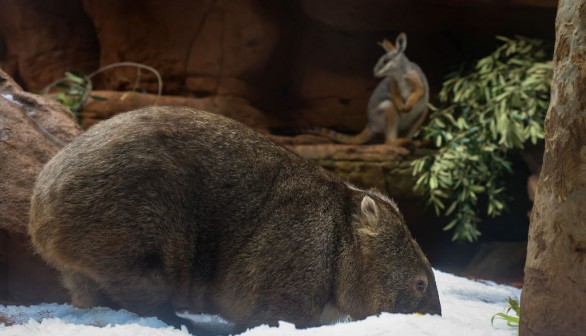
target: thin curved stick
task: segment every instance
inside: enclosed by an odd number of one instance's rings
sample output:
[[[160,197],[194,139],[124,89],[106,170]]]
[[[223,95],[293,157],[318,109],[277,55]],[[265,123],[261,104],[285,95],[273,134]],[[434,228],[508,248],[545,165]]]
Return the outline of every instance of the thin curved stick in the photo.
[[[153,73],[156,77],[158,81],[158,90],[157,97],[155,101],[154,105],[157,105],[160,98],[162,94],[163,82],[159,72],[154,68],[143,64],[132,62],[120,62],[105,66],[95,71],[86,77],[90,84],[91,82],[91,78],[95,76],[100,73],[116,67],[130,66],[139,68],[140,69],[144,69],[149,71]],[[89,87],[91,88],[91,83]]]

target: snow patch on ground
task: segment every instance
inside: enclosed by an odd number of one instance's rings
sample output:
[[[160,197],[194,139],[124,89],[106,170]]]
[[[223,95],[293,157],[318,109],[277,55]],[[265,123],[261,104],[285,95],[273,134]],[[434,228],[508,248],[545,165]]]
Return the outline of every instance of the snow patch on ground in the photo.
[[[437,335],[456,336],[516,336],[516,331],[510,328],[502,321],[496,319],[494,327],[489,320],[496,313],[505,311],[508,297],[518,298],[521,294],[519,289],[490,282],[473,281],[436,270],[435,275],[442,306],[442,316],[391,314],[385,313],[364,320],[299,330],[289,323],[281,322],[278,327],[259,326],[240,334],[244,336],[306,336],[315,335],[324,336],[353,335],[376,336],[388,335],[399,336]],[[136,335],[169,336],[189,335],[186,328],[176,329],[153,317],[144,318],[123,310],[116,311],[106,308],[79,309],[69,305],[43,304],[31,306],[0,306],[0,335],[13,336],[45,335],[50,336],[132,336]],[[218,323],[218,330],[225,328],[225,323],[217,317],[194,316],[193,318],[211,324]]]

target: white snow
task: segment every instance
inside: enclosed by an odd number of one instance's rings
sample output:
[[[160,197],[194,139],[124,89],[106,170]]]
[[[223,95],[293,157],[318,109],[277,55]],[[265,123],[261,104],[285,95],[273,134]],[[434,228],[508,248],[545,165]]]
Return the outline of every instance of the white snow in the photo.
[[[516,330],[507,327],[505,321],[495,320],[495,325],[491,325],[491,318],[494,314],[506,311],[507,297],[520,298],[520,289],[488,282],[473,281],[436,270],[435,275],[442,306],[442,316],[391,314],[384,313],[379,316],[373,316],[361,321],[348,322],[308,329],[296,329],[291,323],[281,322],[278,327],[259,326],[240,334],[244,336],[305,336],[314,335],[325,336],[352,335],[375,336],[389,335],[396,336],[440,335],[459,336],[512,336],[517,334]],[[189,335],[186,328],[179,330],[169,326],[154,317],[143,318],[124,310],[116,311],[105,308],[79,309],[69,305],[44,304],[32,306],[0,306],[0,321],[9,321],[8,326],[0,322],[0,336],[27,336],[31,335],[56,336],[131,336],[136,335],[169,336]],[[194,316],[193,318],[205,323],[218,324],[218,330],[226,328],[226,322],[215,316]]]

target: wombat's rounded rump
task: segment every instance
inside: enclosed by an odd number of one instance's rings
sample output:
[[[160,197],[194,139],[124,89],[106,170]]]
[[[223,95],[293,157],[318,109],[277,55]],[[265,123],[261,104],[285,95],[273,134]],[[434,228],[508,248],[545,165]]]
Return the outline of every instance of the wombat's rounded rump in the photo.
[[[357,320],[380,312],[416,312],[440,314],[441,310],[435,281],[428,261],[412,238],[396,205],[378,192],[357,189],[239,123],[217,115],[186,108],[154,107],[121,114],[93,127],[62,150],[46,165],[38,177],[32,199],[30,231],[35,248],[52,265],[61,271],[74,305],[85,307],[104,305],[124,308],[145,315],[155,315],[176,326],[182,322],[173,312],[179,309],[219,315],[241,327],[287,320],[301,327],[329,323],[347,315]]]

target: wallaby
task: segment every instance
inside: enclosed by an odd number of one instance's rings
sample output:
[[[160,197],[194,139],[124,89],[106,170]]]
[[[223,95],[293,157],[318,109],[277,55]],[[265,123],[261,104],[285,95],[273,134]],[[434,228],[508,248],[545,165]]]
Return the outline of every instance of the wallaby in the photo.
[[[411,140],[414,134],[426,117],[428,110],[427,106],[429,99],[429,89],[427,79],[419,66],[408,59],[404,52],[407,46],[407,37],[405,33],[400,33],[396,39],[395,45],[386,39],[380,44],[387,52],[379,59],[374,68],[374,76],[383,79],[374,90],[370,98],[367,110],[367,123],[364,129],[358,134],[353,136],[343,134],[324,128],[313,128],[308,130],[309,133],[325,136],[337,142],[349,144],[362,144],[371,142],[377,138],[384,138],[385,144],[402,144]],[[404,139],[399,139],[399,134],[404,134]]]
[[[413,239],[395,202],[376,191],[358,189],[240,123],[222,116],[182,107],[152,107],[121,114],[95,125],[68,145],[46,164],[37,179],[32,196],[29,231],[36,249],[44,259],[61,271],[65,286],[70,290],[73,304],[80,307],[107,306],[122,308],[144,315],[155,315],[172,325],[188,324],[175,315],[175,310],[186,309],[195,313],[216,314],[235,324],[237,330],[265,323],[276,324],[280,319],[305,327],[333,322],[348,315],[357,320],[382,312],[415,312],[441,314],[441,307],[432,269],[424,254]]]

